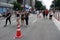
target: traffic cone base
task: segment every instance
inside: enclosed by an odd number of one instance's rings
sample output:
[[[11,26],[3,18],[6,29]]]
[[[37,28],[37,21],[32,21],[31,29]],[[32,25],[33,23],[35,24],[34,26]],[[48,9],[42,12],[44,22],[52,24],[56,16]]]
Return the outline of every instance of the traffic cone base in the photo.
[[[17,36],[14,38],[22,38],[22,34],[21,36]]]

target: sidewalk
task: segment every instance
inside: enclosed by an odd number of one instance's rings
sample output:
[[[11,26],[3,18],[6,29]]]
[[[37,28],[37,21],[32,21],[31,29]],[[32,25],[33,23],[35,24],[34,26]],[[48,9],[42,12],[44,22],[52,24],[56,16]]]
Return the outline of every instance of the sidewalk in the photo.
[[[60,21],[59,21],[54,17],[53,16],[53,21],[57,27],[60,32]]]
[[[60,20],[60,12],[55,12],[54,16],[56,20],[57,19],[59,22]]]
[[[55,14],[53,16],[53,21],[57,27],[60,32],[60,13],[59,12],[55,12]]]

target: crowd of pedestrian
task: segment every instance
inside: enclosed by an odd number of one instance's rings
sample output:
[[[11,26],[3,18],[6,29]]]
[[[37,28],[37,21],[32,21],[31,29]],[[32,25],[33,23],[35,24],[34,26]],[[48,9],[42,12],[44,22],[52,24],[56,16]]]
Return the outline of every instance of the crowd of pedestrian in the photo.
[[[49,19],[52,19],[53,13],[53,11],[51,10],[43,10],[42,15],[43,13],[43,18],[45,19],[46,18],[47,19],[49,15]]]
[[[16,22],[17,22],[17,24],[20,24],[20,22],[21,22],[21,25],[24,26],[24,20],[25,20],[27,26],[28,25],[28,20],[29,20],[29,12],[28,11],[24,11],[22,10],[22,11],[19,11],[17,10],[15,11],[15,15],[16,15]],[[12,13],[9,11],[6,13],[5,18],[6,18],[5,24],[4,27],[6,27],[7,26],[7,23],[9,21],[11,25],[11,17],[12,15],[11,15]],[[20,21],[21,20],[21,21]]]
[[[21,22],[21,25],[24,26],[24,21],[26,22],[26,25],[30,24],[28,22],[29,22],[29,14],[30,14],[30,12],[32,12],[32,11],[24,11],[24,10],[20,11],[19,10],[15,10],[15,13],[14,14],[16,15],[16,22],[17,22],[17,24],[20,24],[20,22]],[[37,14],[37,18],[41,12],[42,13],[44,19],[47,19],[49,14],[49,19],[52,19],[52,16],[53,16],[53,11],[52,10],[47,10],[48,9],[41,11],[34,9],[33,13],[36,13]],[[6,18],[5,24],[4,27],[6,27],[7,26],[7,22],[9,21],[11,25],[11,16],[12,16],[12,14],[11,11],[7,11],[6,15],[5,16]],[[20,21],[21,20],[21,21]]]

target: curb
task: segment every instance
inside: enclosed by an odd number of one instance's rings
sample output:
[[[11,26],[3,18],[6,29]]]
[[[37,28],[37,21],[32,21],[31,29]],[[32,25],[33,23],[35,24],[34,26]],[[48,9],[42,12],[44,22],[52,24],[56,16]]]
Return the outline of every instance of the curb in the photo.
[[[57,27],[60,32],[60,22],[58,20],[53,17],[52,19],[55,24]]]

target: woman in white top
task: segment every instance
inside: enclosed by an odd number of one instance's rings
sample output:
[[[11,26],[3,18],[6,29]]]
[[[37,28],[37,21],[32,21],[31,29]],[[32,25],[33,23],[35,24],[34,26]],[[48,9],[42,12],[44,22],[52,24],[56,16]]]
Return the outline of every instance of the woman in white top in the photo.
[[[36,12],[37,14],[37,18],[39,14],[39,13],[38,9]]]
[[[53,13],[53,11],[50,11],[49,14],[49,19],[52,19]]]

